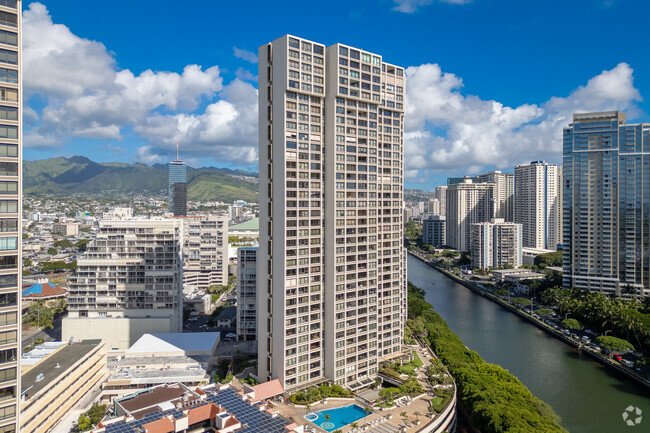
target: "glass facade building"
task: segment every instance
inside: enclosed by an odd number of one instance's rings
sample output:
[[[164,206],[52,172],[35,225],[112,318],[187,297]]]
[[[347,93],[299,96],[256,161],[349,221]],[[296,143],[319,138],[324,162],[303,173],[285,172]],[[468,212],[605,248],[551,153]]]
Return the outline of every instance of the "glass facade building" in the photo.
[[[650,295],[649,282],[650,154],[650,123],[626,124],[624,113],[608,112],[575,114],[569,127],[564,129],[563,140],[564,166],[563,183],[564,205],[563,230],[563,284],[566,289],[572,287],[611,294],[629,296],[633,293],[645,296]]]
[[[0,0],[0,433],[14,433],[19,430],[18,405],[21,388],[19,362],[21,354],[20,336],[22,255],[21,248],[22,178],[22,73],[20,65],[22,61],[21,38],[21,1],[11,0]]]
[[[187,216],[187,177],[186,173],[187,167],[184,161],[176,160],[169,164],[169,211],[171,212],[176,216]]]

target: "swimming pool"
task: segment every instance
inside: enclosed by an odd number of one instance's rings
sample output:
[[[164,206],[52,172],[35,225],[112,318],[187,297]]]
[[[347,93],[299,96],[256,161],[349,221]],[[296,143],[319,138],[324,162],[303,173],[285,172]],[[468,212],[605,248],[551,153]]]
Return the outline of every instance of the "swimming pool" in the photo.
[[[323,410],[307,415],[306,418],[313,423],[329,432],[333,431],[349,424],[357,421],[367,416],[365,409],[355,404],[339,408],[327,410]],[[329,419],[327,422],[324,415],[329,415]]]

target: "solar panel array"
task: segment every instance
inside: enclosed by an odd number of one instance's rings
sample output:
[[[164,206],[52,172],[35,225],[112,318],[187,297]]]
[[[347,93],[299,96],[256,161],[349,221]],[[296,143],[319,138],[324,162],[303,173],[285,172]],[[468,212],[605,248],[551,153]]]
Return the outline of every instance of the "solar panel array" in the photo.
[[[233,415],[241,422],[243,429],[238,431],[238,433],[285,433],[285,427],[293,422],[279,415],[274,417],[266,411],[260,411],[259,407],[261,403],[252,405],[247,401],[243,401],[234,389],[228,388],[224,390],[209,394],[206,402],[217,404]],[[143,425],[163,418],[172,415],[176,418],[180,418],[184,416],[181,411],[175,409],[163,412],[158,411],[146,414],[143,418],[127,423],[122,422],[109,425],[106,428],[106,433],[133,433],[137,431],[137,428]]]
[[[283,433],[286,431],[284,427],[292,423],[291,421],[279,415],[275,417],[265,411],[260,411],[259,407],[261,403],[253,405],[246,401],[242,400],[233,388],[228,388],[215,395],[209,396],[207,400],[223,407],[237,418],[245,428],[237,433]]]

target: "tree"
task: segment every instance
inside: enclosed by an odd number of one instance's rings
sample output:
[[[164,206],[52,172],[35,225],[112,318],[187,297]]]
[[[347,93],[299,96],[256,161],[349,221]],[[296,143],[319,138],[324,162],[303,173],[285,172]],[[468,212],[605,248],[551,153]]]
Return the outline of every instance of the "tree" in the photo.
[[[330,421],[331,417],[332,416],[327,413],[325,413],[324,418],[326,423],[328,423]]]
[[[626,340],[611,336],[600,336],[596,338],[597,344],[602,348],[610,352],[619,351],[634,350],[634,346]]]
[[[69,248],[73,247],[73,243],[68,239],[60,239],[62,240],[58,240],[53,243],[53,246],[57,248]]]
[[[88,431],[92,429],[92,424],[89,417],[85,414],[80,414],[78,419],[77,424],[76,430],[79,432],[83,432]]]
[[[26,257],[23,260],[23,266],[28,267],[33,265],[33,263],[31,259]]]
[[[512,300],[512,303],[519,306],[524,306],[532,304],[530,300],[525,298],[517,297]]]
[[[86,251],[87,247],[87,244],[91,241],[87,239],[83,239],[81,240],[80,240],[74,244],[79,250],[80,251]]]
[[[352,422],[350,425],[352,429],[356,429],[358,427],[358,423],[356,422]]]
[[[543,317],[547,317],[551,315],[553,312],[553,310],[552,309],[544,308],[542,309],[535,310],[537,311],[535,312],[539,315]]]
[[[564,327],[572,331],[578,331],[584,329],[584,325],[582,323],[577,320],[572,318],[567,318],[569,319],[566,319],[561,322]]]
[[[50,247],[49,249],[48,247],[47,253],[51,255],[56,255],[58,253],[56,248],[52,247]]]
[[[537,255],[534,260],[534,264],[540,267],[540,265],[544,265],[543,267],[551,266],[555,267],[562,266],[562,251],[556,251],[554,252]]]

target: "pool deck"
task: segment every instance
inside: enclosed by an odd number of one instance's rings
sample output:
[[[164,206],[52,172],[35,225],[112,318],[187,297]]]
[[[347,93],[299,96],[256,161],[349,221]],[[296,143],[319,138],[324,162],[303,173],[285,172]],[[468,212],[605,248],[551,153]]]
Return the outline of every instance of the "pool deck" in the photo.
[[[432,417],[429,412],[429,402],[433,396],[433,390],[427,379],[426,371],[432,362],[432,357],[428,350],[417,345],[411,345],[406,347],[417,352],[424,365],[417,370],[417,377],[423,389],[425,395],[410,402],[406,405],[389,410],[374,410],[372,414],[355,422],[364,432],[374,433],[388,433],[392,431],[397,432],[416,433],[438,415],[436,414]],[[294,420],[297,424],[303,424],[307,427],[306,431],[313,431],[321,433],[329,433],[305,418],[307,414],[328,409],[333,409],[355,404],[364,408],[364,404],[354,399],[328,399],[326,403],[318,402],[311,405],[307,408],[284,403],[277,403],[274,408],[284,416]],[[350,432],[354,429],[349,424],[340,430],[345,433]],[[400,415],[406,411],[406,418]],[[420,424],[414,425],[419,418]],[[368,430],[363,429],[370,424]],[[382,418],[383,422],[376,422]]]

